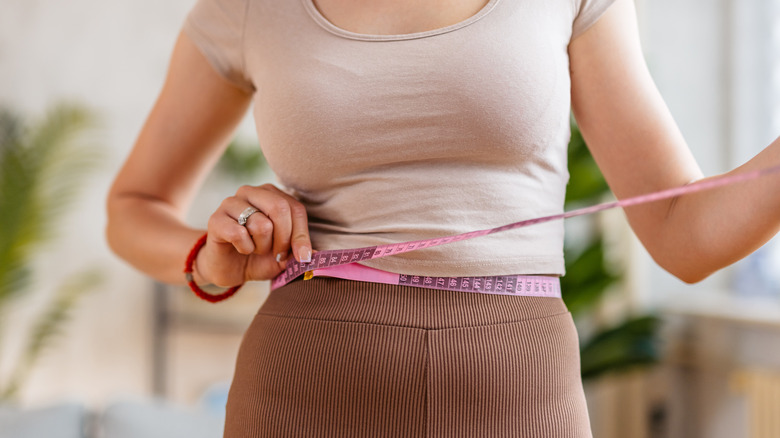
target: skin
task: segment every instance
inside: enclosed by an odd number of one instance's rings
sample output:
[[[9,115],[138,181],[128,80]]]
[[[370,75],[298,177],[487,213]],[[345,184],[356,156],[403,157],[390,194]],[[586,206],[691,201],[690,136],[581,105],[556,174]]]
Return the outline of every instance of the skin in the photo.
[[[369,2],[362,0],[315,0],[315,5],[323,16],[336,26],[356,33],[388,35],[415,33],[444,27],[461,22],[474,15],[487,4],[488,0],[427,0],[423,2],[411,0],[373,0]]]
[[[114,251],[137,268],[163,282],[183,284],[183,263],[194,242],[205,232],[186,226],[184,216],[203,179],[224,150],[233,131],[248,109],[252,97],[221,78],[185,34],[179,35],[164,86],[108,196],[107,240]],[[681,185],[703,178],[702,174],[652,80],[642,56],[632,0],[617,0],[599,21],[569,45],[573,111],[589,148],[618,199]],[[657,263],[685,282],[695,282],[751,253],[780,230],[780,197],[776,196],[777,177],[766,177],[759,180],[625,210],[632,228]],[[211,283],[227,287],[246,281],[271,279],[281,272],[290,253],[299,261],[312,253],[305,210],[299,202],[269,184],[257,187],[244,186],[217,208],[208,221],[208,241],[197,257],[194,276],[199,284]],[[368,34],[402,34],[435,29],[464,20],[483,7],[485,0],[374,1],[370,4],[356,0],[317,0],[321,13],[340,28]],[[755,157],[732,173],[780,164],[780,138]],[[250,217],[245,228],[236,223],[237,216],[250,204],[263,211]]]

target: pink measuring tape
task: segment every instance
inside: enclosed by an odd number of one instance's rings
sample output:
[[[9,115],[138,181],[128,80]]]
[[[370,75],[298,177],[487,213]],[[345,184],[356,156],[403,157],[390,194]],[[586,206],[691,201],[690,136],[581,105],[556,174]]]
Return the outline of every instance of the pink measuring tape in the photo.
[[[292,258],[288,260],[285,271],[272,280],[271,289],[276,289],[287,284],[301,275],[306,274],[306,278],[319,275],[378,283],[415,286],[441,290],[475,292],[511,295],[522,295],[560,297],[560,285],[557,277],[516,275],[491,277],[429,277],[390,273],[360,265],[357,262],[389,256],[456,242],[542,223],[590,214],[619,207],[623,208],[662,200],[755,179],[780,171],[780,165],[734,175],[726,175],[683,186],[582,208],[558,214],[525,220],[497,227],[438,238],[343,250],[328,250],[317,252],[309,263],[301,263]]]
[[[523,275],[460,277],[434,277],[392,273],[353,263],[329,267],[313,269],[304,273],[304,279],[310,279],[317,276],[323,276],[376,283],[410,286],[442,290],[462,292],[473,292],[493,294],[534,296],[543,297],[561,297],[560,281],[558,277]]]

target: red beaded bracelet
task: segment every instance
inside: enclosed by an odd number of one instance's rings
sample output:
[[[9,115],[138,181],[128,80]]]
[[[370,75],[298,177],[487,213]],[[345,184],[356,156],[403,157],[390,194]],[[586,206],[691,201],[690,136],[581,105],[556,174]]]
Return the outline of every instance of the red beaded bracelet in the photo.
[[[242,287],[244,283],[234,286],[219,294],[210,294],[200,288],[195,282],[193,276],[193,265],[198,253],[206,243],[207,239],[207,232],[197,241],[191,250],[187,258],[184,272],[187,283],[192,291],[200,298],[211,303],[215,303],[227,299],[233,295]]]

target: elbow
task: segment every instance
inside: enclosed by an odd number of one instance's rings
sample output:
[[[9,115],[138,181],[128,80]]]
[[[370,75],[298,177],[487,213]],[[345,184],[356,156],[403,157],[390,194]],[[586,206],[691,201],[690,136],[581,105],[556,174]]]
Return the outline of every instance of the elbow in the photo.
[[[716,249],[707,245],[703,245],[697,240],[690,238],[684,241],[661,238],[642,240],[643,245],[655,263],[667,272],[686,284],[696,284],[708,278],[719,269],[724,266],[722,258],[717,256]]]
[[[683,282],[687,284],[695,284],[704,280],[718,270],[716,269],[708,269],[693,260],[675,261],[664,262],[656,259],[656,263],[669,273]]]
[[[105,202],[106,220],[103,232],[105,241],[110,250],[116,255],[124,259],[124,253],[123,248],[128,243],[127,226],[127,218],[130,212],[129,209],[133,206],[127,206],[128,198],[122,196],[113,190],[108,195]]]
[[[104,238],[109,248],[114,254],[118,255],[118,240],[116,228],[116,218],[113,212],[112,203],[112,199],[110,196],[106,203],[106,223],[104,229]]]
[[[119,255],[118,246],[118,241],[114,227],[112,227],[110,218],[107,223],[104,229],[104,237],[108,247],[115,255]]]
[[[676,277],[685,283],[690,285],[698,283],[709,277],[712,273],[700,273],[696,272],[694,273],[671,273]]]

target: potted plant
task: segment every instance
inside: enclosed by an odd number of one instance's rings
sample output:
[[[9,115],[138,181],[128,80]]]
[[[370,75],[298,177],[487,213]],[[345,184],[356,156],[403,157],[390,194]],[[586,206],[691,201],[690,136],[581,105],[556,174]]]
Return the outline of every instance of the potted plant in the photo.
[[[74,199],[89,172],[98,162],[96,150],[85,142],[85,133],[93,124],[92,117],[87,110],[78,106],[62,104],[51,109],[43,120],[30,124],[8,109],[0,108],[0,347],[6,337],[24,335],[24,330],[11,329],[4,324],[13,305],[31,294],[36,273],[33,262],[37,252],[56,237],[55,223],[60,219]],[[45,307],[31,322],[27,336],[17,360],[1,376],[6,376],[0,383],[0,403],[17,401],[20,390],[34,364],[64,326],[70,313],[81,297],[97,284],[99,275],[94,269],[72,275],[48,297]],[[0,348],[1,353],[8,353],[7,349]]]
[[[656,363],[660,357],[655,339],[660,318],[651,314],[629,316],[623,321],[614,326],[602,327],[581,339],[581,369],[583,379],[590,379],[609,372],[623,371],[638,366]],[[607,262],[605,255],[604,232],[597,224],[594,217],[585,217],[589,224],[587,236],[579,236],[581,241],[575,246],[568,239],[565,245],[566,261],[566,274],[561,281],[563,298],[575,319],[581,318],[593,311],[604,298],[606,293],[621,280],[621,274]],[[591,155],[577,126],[572,123],[572,134],[568,152],[570,180],[568,185],[565,205],[567,210],[576,205],[591,204],[601,201],[611,192]]]

